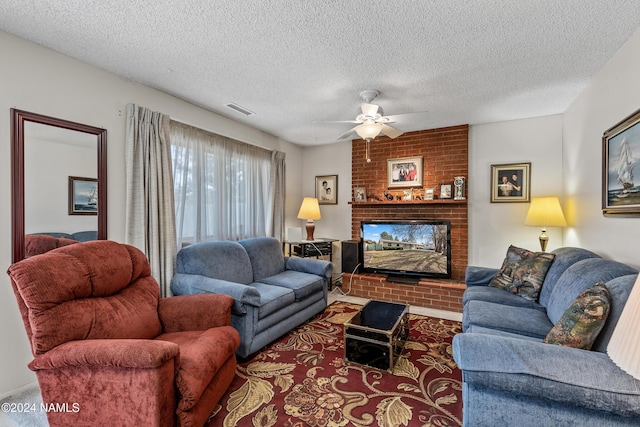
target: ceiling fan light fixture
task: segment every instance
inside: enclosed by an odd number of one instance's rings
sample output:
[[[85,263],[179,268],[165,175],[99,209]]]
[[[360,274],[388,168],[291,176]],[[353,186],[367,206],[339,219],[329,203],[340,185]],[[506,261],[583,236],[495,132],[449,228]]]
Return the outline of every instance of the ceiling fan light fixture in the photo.
[[[372,140],[380,134],[382,130],[382,124],[376,123],[364,123],[354,127],[356,132],[362,139],[367,140]]]

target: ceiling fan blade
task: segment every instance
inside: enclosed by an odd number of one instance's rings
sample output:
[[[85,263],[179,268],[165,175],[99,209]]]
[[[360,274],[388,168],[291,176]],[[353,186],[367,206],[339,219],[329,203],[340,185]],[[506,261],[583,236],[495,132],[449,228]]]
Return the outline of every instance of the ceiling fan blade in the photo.
[[[398,130],[388,125],[384,124],[382,124],[382,133],[389,137],[390,138],[395,138],[403,134],[404,132]]]
[[[363,103],[362,105],[361,103],[361,108],[364,116],[371,117],[375,117],[378,112],[379,106],[374,104]]]
[[[394,122],[399,122],[397,123],[405,122],[409,122],[426,121],[428,117],[428,111],[422,111],[424,112],[419,112],[399,114],[395,115],[383,116],[389,119],[387,123]]]
[[[347,139],[349,137],[353,134],[355,134],[355,127],[351,129],[338,137],[337,140]]]
[[[315,121],[311,122],[314,124],[331,123],[361,123],[360,121],[354,120],[346,120],[342,121]]]

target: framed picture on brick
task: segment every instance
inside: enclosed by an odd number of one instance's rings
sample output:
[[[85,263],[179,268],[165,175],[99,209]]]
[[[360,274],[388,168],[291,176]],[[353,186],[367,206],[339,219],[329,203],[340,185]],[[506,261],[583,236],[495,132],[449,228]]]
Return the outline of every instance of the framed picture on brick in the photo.
[[[422,187],[423,179],[423,157],[409,157],[405,158],[390,159],[387,161],[388,173],[388,188]]]
[[[442,199],[451,199],[452,197],[452,184],[450,183],[441,183],[440,186],[439,198]]]
[[[354,201],[357,202],[365,202],[367,201],[366,190],[364,187],[358,187],[354,188]]]

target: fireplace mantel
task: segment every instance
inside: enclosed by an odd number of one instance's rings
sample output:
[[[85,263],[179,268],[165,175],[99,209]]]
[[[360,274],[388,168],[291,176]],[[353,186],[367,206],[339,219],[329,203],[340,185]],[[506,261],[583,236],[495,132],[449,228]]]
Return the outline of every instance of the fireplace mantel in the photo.
[[[401,201],[379,201],[375,200],[363,202],[356,202],[352,201],[347,203],[356,206],[379,205],[411,205],[434,204],[467,204],[466,200],[440,199],[433,200],[423,200]]]

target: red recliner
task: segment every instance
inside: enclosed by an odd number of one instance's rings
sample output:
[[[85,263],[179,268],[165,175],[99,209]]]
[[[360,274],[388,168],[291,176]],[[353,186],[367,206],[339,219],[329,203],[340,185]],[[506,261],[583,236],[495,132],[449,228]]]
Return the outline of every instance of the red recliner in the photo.
[[[215,294],[160,298],[158,284],[150,274],[149,263],[142,252],[131,246],[103,240],[71,245],[29,258],[10,266],[8,270],[34,357],[28,366],[36,372],[45,406],[55,409],[46,413],[51,426],[88,426],[103,425],[134,426],[202,426],[234,378],[236,366],[235,352],[240,343],[239,333],[230,325],[232,298]]]

